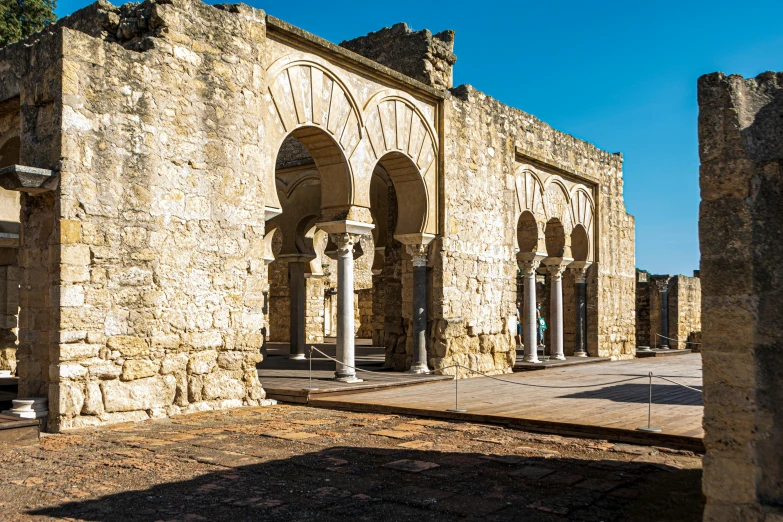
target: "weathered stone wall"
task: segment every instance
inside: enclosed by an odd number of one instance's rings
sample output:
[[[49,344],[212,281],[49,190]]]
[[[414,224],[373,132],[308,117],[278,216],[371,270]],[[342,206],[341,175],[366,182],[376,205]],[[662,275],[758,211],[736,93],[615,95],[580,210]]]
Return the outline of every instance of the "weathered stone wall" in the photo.
[[[305,294],[306,298],[305,309],[305,343],[311,344],[324,342],[324,320],[326,312],[324,301],[324,281],[322,277],[314,276],[306,278],[305,287]]]
[[[357,308],[359,317],[358,320],[358,330],[356,336],[363,339],[373,339],[373,326],[372,322],[373,318],[373,288],[365,288],[357,291]]]
[[[453,53],[454,41],[454,31],[447,30],[434,35],[427,29],[415,32],[404,23],[399,23],[356,39],[340,42],[340,46],[350,50],[430,86],[442,89],[452,88],[452,68],[456,61],[456,57]]]
[[[57,352],[59,315],[58,304],[64,297],[55,280],[60,259],[55,194],[37,196],[4,194],[4,229],[18,229],[13,221],[22,220],[18,258],[18,284],[14,280],[14,254],[9,251],[4,252],[7,279],[0,284],[5,287],[4,348],[9,359],[14,333],[7,328],[16,322],[8,309],[14,307],[14,292],[18,291],[19,314],[18,347],[16,355],[20,396],[47,396],[50,391],[49,382],[57,377],[50,367],[50,357]],[[61,158],[62,64],[61,54],[53,50],[63,47],[62,35],[45,33],[0,49],[0,106],[4,115],[1,152],[4,163],[16,163],[48,169],[57,169]]]
[[[680,349],[692,348],[687,342],[692,333],[701,331],[701,283],[700,278],[679,275],[673,276],[669,284],[670,298],[669,305],[670,327],[670,337],[677,341],[670,341],[670,347]]]
[[[664,335],[671,338],[670,332],[661,332],[661,293],[658,281],[669,281],[670,275],[653,275],[648,277],[649,303],[649,335],[651,347],[656,348],[667,346],[671,347],[669,339],[665,342],[659,335]],[[670,291],[668,295],[669,306],[668,310],[671,311],[671,302],[674,300]],[[671,330],[673,323],[671,313],[669,313],[669,330]]]
[[[635,317],[636,323],[636,346],[651,346],[650,329],[651,328],[650,321],[651,312],[650,305],[650,286],[649,275],[646,271],[636,270],[636,313]]]
[[[0,189],[0,370],[16,371],[16,362],[19,292],[19,280],[18,257],[20,205],[18,192],[13,192]],[[20,125],[19,98],[14,98],[0,104],[0,168],[19,163],[20,141]]]
[[[783,386],[783,264],[783,204],[783,73],[768,72],[751,79],[714,73],[698,79],[701,204],[699,226],[701,254],[704,390],[704,418],[706,454],[703,460],[703,491],[706,498],[705,521],[767,521],[783,519]]]
[[[553,129],[530,115],[504,105],[469,86],[462,86],[453,90],[445,111],[445,215],[443,237],[433,243],[433,302],[439,304],[430,316],[435,321],[432,364],[441,367],[457,362],[489,371],[508,372],[514,361],[516,278],[516,218],[519,214],[515,178],[520,162],[533,163],[567,181],[574,180],[593,188],[595,203],[594,263],[588,271],[588,350],[591,355],[609,356],[618,359],[633,357],[635,346],[634,219],[626,213],[622,196],[622,159]]]
[[[120,45],[63,28],[63,144],[59,201],[55,207],[59,224],[61,263],[57,281],[60,296],[59,349],[53,351],[52,373],[58,383],[50,400],[51,424],[58,429],[258,403],[264,396],[254,367],[261,358],[265,272],[263,260],[264,206],[263,174],[253,153],[264,138],[256,122],[263,118],[264,77],[258,74],[265,39],[264,13],[245,7],[234,7],[232,13],[196,2],[130,5],[121,8],[99,5],[110,35],[117,35]]]

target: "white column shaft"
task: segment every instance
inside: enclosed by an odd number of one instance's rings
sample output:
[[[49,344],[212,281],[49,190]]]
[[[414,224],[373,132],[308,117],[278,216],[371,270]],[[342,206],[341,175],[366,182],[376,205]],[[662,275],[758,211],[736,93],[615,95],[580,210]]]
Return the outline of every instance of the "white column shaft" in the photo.
[[[536,289],[535,272],[539,264],[539,261],[523,262],[524,280],[523,322],[524,361],[536,363],[540,362],[537,356],[537,330],[536,307]]]
[[[548,267],[551,275],[550,321],[550,327],[551,359],[564,360],[563,339],[563,308],[562,285],[562,268],[558,265],[552,265]]]
[[[337,358],[340,362],[336,364],[335,379],[345,382],[357,382],[354,368],[355,364],[354,299],[354,276],[353,271],[354,267],[353,248],[358,236],[347,234],[334,234],[333,240],[338,247],[337,300],[337,323],[336,327]]]

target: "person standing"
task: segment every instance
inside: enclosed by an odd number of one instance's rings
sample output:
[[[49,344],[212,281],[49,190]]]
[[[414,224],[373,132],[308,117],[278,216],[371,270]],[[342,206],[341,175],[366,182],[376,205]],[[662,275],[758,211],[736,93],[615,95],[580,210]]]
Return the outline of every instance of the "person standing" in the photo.
[[[522,328],[520,315],[519,308],[515,306],[517,326],[516,331],[516,348],[519,349],[523,345],[522,334]]]
[[[537,321],[537,335],[539,347],[543,349],[544,347],[544,333],[547,329],[547,325],[545,319],[541,315],[540,309],[541,305],[539,304],[536,309]]]

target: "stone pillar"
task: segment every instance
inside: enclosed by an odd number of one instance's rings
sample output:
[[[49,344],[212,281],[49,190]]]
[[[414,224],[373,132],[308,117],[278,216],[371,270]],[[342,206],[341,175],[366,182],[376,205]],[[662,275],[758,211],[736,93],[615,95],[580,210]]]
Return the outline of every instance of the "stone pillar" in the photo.
[[[660,314],[659,343],[656,344],[662,349],[669,349],[668,332],[668,279],[664,279],[662,280],[657,280],[656,284],[660,293]]]
[[[316,226],[328,233],[331,241],[337,246],[337,305],[336,346],[337,358],[340,362],[336,363],[335,379],[342,382],[362,382],[355,375],[355,346],[354,327],[355,323],[354,296],[354,247],[359,241],[360,236],[370,232],[375,226],[347,220],[318,223]]]
[[[427,317],[427,262],[428,244],[416,244],[407,246],[407,251],[411,255],[413,268],[413,312],[412,319],[413,361],[408,373],[430,373],[427,363],[427,345],[426,341]]]
[[[536,303],[536,271],[540,263],[540,259],[533,259],[529,260],[520,260],[520,265],[524,274],[524,288],[523,315],[522,319],[524,351],[523,362],[539,363],[540,362],[537,356],[537,336]]]
[[[359,237],[355,234],[344,233],[340,234],[332,234],[331,239],[337,246],[338,267],[337,282],[337,322],[336,329],[337,359],[342,362],[337,364],[335,375],[336,380],[344,382],[358,382],[355,373],[355,347],[354,328],[355,324],[354,295],[354,276],[353,272],[354,266],[353,248]]]
[[[551,358],[557,360],[565,360],[563,345],[563,312],[562,289],[562,276],[566,266],[559,262],[546,265],[551,277],[550,326],[550,350]]]
[[[575,280],[576,316],[575,346],[574,355],[580,357],[587,357],[586,343],[587,333],[586,311],[587,307],[586,292],[586,274],[588,265],[582,266],[580,264],[575,267],[573,262],[570,267],[574,274]]]
[[[299,261],[299,262],[288,262],[289,281],[290,329],[290,344],[289,359],[301,360],[306,358],[305,353],[305,302],[306,298],[305,285],[305,274],[309,268],[309,263]]]

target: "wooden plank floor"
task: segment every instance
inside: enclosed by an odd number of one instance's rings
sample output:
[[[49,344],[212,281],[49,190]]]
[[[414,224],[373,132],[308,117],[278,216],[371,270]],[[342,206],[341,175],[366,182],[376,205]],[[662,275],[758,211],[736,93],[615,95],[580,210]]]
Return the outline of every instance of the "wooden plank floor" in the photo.
[[[554,432],[617,438],[642,442],[669,442],[685,447],[703,447],[702,415],[703,411],[701,393],[658,379],[653,378],[652,425],[663,429],[661,434],[645,435],[635,429],[647,424],[649,389],[648,372],[668,378],[701,390],[702,380],[700,353],[687,355],[574,366],[540,372],[526,372],[499,376],[509,381],[540,386],[568,387],[564,388],[531,387],[505,383],[483,377],[459,380],[459,406],[468,410],[463,414],[447,412],[455,406],[455,381],[427,383],[408,388],[396,388],[355,393],[310,397],[310,405],[368,411],[392,412],[510,424]],[[630,382],[615,382],[634,377],[644,377]]]

